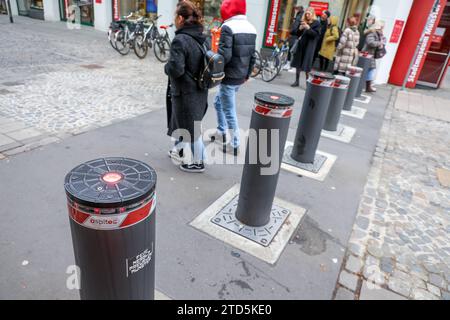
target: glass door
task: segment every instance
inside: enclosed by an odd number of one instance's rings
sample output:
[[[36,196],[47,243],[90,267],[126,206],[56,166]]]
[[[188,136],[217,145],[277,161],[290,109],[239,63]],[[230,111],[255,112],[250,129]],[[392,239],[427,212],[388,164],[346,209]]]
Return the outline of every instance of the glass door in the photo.
[[[76,18],[74,22],[79,22],[84,25],[93,26],[94,24],[94,7],[93,0],[60,0],[60,8],[61,20],[66,21],[69,15]]]
[[[19,16],[20,15],[28,16],[29,14],[31,2],[31,0],[17,0],[17,4]]]
[[[450,56],[450,4],[447,0],[447,3],[437,28],[431,40],[431,45],[429,50],[428,50],[424,65],[419,76],[417,83],[423,85],[435,88],[438,88],[449,64]]]

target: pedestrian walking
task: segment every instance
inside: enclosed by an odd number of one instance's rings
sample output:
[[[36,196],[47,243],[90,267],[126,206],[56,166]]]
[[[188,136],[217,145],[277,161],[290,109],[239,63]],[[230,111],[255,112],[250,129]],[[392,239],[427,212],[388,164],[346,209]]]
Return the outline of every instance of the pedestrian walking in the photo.
[[[320,33],[315,52],[314,61],[317,59],[322,46],[323,40],[329,24],[329,19],[331,15],[329,11],[325,10],[322,14],[318,20],[319,20],[320,24]]]
[[[305,12],[298,30],[292,30],[294,35],[299,37],[298,43],[291,62],[291,67],[296,67],[296,75],[295,82],[290,86],[295,87],[299,87],[299,82],[300,74],[302,71],[306,73],[306,79],[311,71],[316,47],[320,33],[320,24],[316,17],[314,9],[310,6]]]
[[[336,43],[339,39],[338,16],[331,16],[329,19],[329,23],[326,31],[324,35],[323,41],[319,53],[320,69],[323,71],[327,71],[331,60],[333,60],[336,50]]]
[[[360,36],[357,27],[357,20],[354,16],[348,19],[348,20],[346,29],[343,32],[339,41],[338,47],[336,49],[336,56],[334,68],[335,72],[344,75],[346,71],[348,66],[355,66],[358,61],[358,51],[357,47],[359,43]]]
[[[385,25],[384,21],[378,20],[369,30],[366,35],[365,44],[362,51],[367,52],[373,57],[367,74],[366,81],[366,92],[376,92],[376,90],[373,86],[373,81],[375,80],[376,72],[376,59],[381,59],[386,53],[385,44],[386,46],[386,39],[383,33],[384,25]]]
[[[240,143],[239,128],[236,110],[236,95],[241,85],[245,83],[249,78],[255,62],[255,46],[257,33],[253,25],[247,20],[246,11],[246,0],[224,0],[221,6],[221,16],[224,22],[221,28],[221,34],[218,51],[224,58],[225,62],[225,77],[222,81],[214,101],[217,117],[218,124],[216,132],[210,136],[211,141],[215,141],[221,144],[223,147],[222,151],[236,156],[239,152]],[[227,142],[227,133],[229,133],[230,138]]]
[[[176,29],[175,36],[171,44],[170,57],[164,69],[169,78],[169,84],[167,104],[168,118],[168,135],[175,139],[175,147],[169,151],[169,157],[182,161],[179,169],[189,172],[201,172],[205,171],[204,158],[204,146],[201,131],[201,122],[207,110],[208,89],[200,89],[195,78],[202,71],[204,63],[204,56],[202,47],[206,39],[203,33],[202,14],[195,4],[187,0],[177,3],[175,15],[175,25]],[[191,157],[187,157],[189,148],[191,152]],[[184,133],[189,133],[188,137]]]

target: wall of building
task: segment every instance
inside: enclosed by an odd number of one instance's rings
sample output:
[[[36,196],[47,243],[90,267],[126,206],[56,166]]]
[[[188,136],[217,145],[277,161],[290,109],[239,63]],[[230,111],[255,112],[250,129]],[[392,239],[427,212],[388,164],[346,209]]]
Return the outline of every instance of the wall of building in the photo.
[[[371,9],[371,14],[374,14],[377,18],[385,21],[384,33],[387,39],[386,52],[387,50],[387,55],[377,62],[377,74],[375,83],[382,84],[387,83],[389,78],[390,73],[397,51],[399,44],[401,41],[401,36],[397,43],[389,43],[393,31],[396,20],[401,20],[405,22],[403,29],[404,30],[414,0],[404,0],[400,1],[384,0],[375,0]]]
[[[60,16],[59,5],[58,1],[54,0],[45,0],[43,1],[44,7],[44,19],[47,21],[60,21]]]
[[[112,1],[108,0],[103,0],[102,3],[94,3],[94,25],[95,29],[102,31],[107,31],[109,28],[109,26],[112,21]]]
[[[249,20],[255,27],[257,32],[256,47],[259,51],[263,41],[264,33],[266,22],[269,0],[247,0],[247,15]]]
[[[18,10],[17,1],[14,0],[10,1],[10,2],[12,14],[13,16],[17,16],[18,14]]]

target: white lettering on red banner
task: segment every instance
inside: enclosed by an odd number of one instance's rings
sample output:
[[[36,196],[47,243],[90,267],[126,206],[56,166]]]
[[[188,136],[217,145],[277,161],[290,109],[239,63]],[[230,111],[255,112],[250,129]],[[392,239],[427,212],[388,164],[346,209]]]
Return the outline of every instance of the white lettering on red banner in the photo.
[[[268,19],[268,24],[266,30],[266,37],[264,43],[264,45],[270,47],[274,46],[275,42],[275,36],[277,32],[278,19],[280,6],[280,0],[272,0],[271,2]]]

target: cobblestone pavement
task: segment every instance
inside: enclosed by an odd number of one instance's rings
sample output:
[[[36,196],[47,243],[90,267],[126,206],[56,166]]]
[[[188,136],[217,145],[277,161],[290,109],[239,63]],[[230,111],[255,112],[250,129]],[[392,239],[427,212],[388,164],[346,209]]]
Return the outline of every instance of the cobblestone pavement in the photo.
[[[450,191],[449,187],[450,161],[450,123],[443,121],[394,109],[394,101],[391,101],[383,126],[380,139],[374,155],[373,162],[361,200],[347,252],[335,292],[335,299],[450,299]],[[446,108],[450,105],[449,101],[444,101]]]
[[[14,25],[7,24],[5,17],[0,17],[0,24],[2,28],[0,35],[0,68],[2,72],[0,79],[0,159],[24,151],[102,126],[133,117],[161,108],[165,105],[166,78],[163,72],[163,64],[159,63],[150,53],[146,60],[139,60],[132,51],[128,56],[121,56],[111,48],[105,33],[96,31],[92,28],[84,27],[80,30],[69,30],[64,23],[50,23],[19,17]]]

